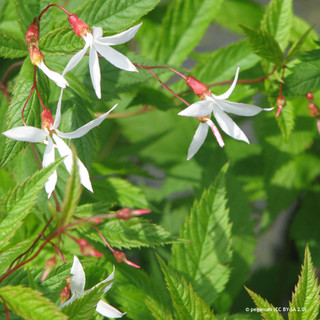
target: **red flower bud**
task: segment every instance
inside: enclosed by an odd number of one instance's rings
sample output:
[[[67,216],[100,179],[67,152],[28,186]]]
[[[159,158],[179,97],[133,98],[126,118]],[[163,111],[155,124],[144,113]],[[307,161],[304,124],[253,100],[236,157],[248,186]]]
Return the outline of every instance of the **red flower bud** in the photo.
[[[28,28],[27,32],[25,36],[26,43],[28,46],[32,46],[34,45],[38,47],[39,37],[39,28],[37,19],[35,18],[33,22]]]
[[[120,251],[115,250],[114,249],[113,254],[118,263],[124,262],[129,265],[136,268],[140,268],[141,267],[132,262],[127,259],[125,253],[124,253]]]
[[[74,14],[73,14],[68,17],[68,20],[72,27],[75,33],[78,37],[82,37],[86,35],[89,31],[90,33],[90,29],[89,27],[85,22],[78,18],[78,16]]]
[[[47,260],[46,263],[46,268],[41,277],[41,281],[44,281],[47,277],[50,272],[55,268],[57,263],[56,256],[53,256],[53,257]]]
[[[44,109],[41,114],[42,122],[42,128],[47,129],[49,132],[53,126],[54,120],[52,116],[51,111],[48,109]]]
[[[282,109],[285,105],[286,101],[284,97],[280,94],[277,99],[276,102],[277,107],[278,105],[278,111],[277,109],[276,117],[278,117]]]
[[[307,99],[312,100],[313,100],[313,94],[311,93],[307,93],[306,96]]]
[[[319,108],[313,103],[309,103],[308,106],[309,112],[311,116],[316,117],[318,116],[320,112],[319,113]]]
[[[70,298],[71,293],[70,292],[70,277],[66,279],[67,284],[68,285],[64,287],[59,296],[61,301],[61,303],[62,303],[66,301]]]
[[[33,65],[38,66],[42,63],[44,63],[44,57],[43,55],[37,46],[33,45],[31,46],[28,47],[28,48],[30,56],[30,59]]]
[[[209,87],[193,77],[187,77],[185,81],[187,85],[191,88],[198,97],[203,98],[206,94],[209,95],[210,93]]]
[[[137,209],[123,208],[119,210],[118,211],[116,215],[119,218],[123,220],[128,220],[132,217],[141,215],[150,213],[152,211],[149,209]]]
[[[96,251],[93,245],[88,243],[87,240],[83,239],[79,239],[78,241],[77,239],[77,243],[80,247],[81,253],[85,256],[102,257],[103,257],[103,253]]]

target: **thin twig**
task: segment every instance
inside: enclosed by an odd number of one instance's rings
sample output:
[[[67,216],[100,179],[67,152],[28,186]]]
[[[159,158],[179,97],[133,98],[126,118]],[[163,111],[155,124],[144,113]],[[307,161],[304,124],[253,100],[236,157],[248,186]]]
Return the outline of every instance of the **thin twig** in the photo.
[[[23,61],[20,61],[13,64],[8,68],[3,77],[1,83],[1,88],[8,102],[12,101],[7,87],[7,80],[10,74],[15,68],[20,67],[23,63]]]

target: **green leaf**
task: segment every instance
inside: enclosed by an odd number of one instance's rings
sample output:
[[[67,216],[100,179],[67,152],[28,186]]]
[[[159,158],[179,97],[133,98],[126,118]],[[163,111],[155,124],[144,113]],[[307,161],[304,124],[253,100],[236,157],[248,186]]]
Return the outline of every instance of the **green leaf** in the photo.
[[[30,0],[26,2],[22,0],[15,0],[15,6],[17,18],[18,21],[22,32],[24,34],[26,33],[28,28],[33,22],[34,18],[38,16],[40,13],[40,7],[41,1],[39,0]]]
[[[286,103],[281,112],[279,117],[276,118],[284,139],[287,142],[290,138],[290,136],[294,128],[296,115],[295,113],[295,109],[296,105],[292,102],[290,101],[286,101]]]
[[[273,36],[278,43],[281,49],[284,51],[287,45],[289,40],[291,27],[292,25],[293,15],[292,0],[272,0],[269,4],[266,11],[262,21],[261,22],[261,29]]]
[[[109,282],[108,282],[98,284],[93,290],[91,290],[79,298],[75,299],[72,303],[62,308],[61,311],[68,316],[68,319],[77,320],[86,320],[92,318],[96,308],[96,306],[99,301],[104,293],[105,288],[111,283]]]
[[[312,26],[308,29],[302,34],[300,38],[295,41],[289,49],[289,50],[286,57],[285,62],[286,63],[296,56],[298,54],[302,47],[305,43],[309,35],[313,29],[313,26]]]
[[[284,320],[280,313],[277,311],[275,307],[266,300],[265,300],[260,296],[252,291],[250,289],[246,288],[247,291],[258,308],[261,309],[261,316],[262,314],[264,320]]]
[[[97,180],[93,181],[93,187],[95,191],[94,196],[97,199],[101,201],[116,202],[122,207],[143,208],[148,208],[148,204],[145,196],[139,188],[133,185],[127,181],[123,179],[119,178],[107,178],[109,179]]]
[[[172,243],[178,240],[167,231],[160,226],[141,218],[132,218],[131,220],[125,221],[118,219],[111,220],[107,222],[98,228],[108,240],[112,246],[119,248],[127,248],[152,247],[159,246]],[[87,236],[96,241],[101,241],[100,237],[95,233],[89,233],[85,231]]]
[[[159,256],[158,260],[165,278],[174,306],[179,316],[178,319],[191,320],[199,320],[206,319],[204,320],[216,319],[210,309],[200,297],[196,293],[190,283],[188,284],[186,280],[175,272],[168,266],[165,263]]]
[[[26,179],[23,183],[19,185],[12,191],[7,195],[7,198],[4,203],[6,203],[6,215],[0,223],[0,248],[3,248],[14,235],[19,228],[22,224],[25,217],[29,214],[37,199],[39,193],[43,187],[48,178],[63,160],[62,158],[56,161],[48,167],[38,171],[33,176]]]
[[[130,27],[138,20],[154,8],[159,2],[159,0],[111,0],[107,1],[103,0],[87,0],[81,8],[75,12],[82,19],[90,26],[98,26],[103,28],[105,32],[118,32]]]
[[[167,308],[164,308],[158,304],[156,300],[149,298],[148,297],[145,301],[145,303],[150,311],[151,311],[153,316],[158,320],[173,320],[173,318],[171,314],[169,314]]]
[[[310,92],[314,93],[320,89],[320,62],[319,58],[314,60],[306,61],[302,60],[301,62],[296,64],[291,70],[290,68],[291,74],[284,78],[285,83],[284,88],[284,93],[286,96],[291,95],[289,96],[296,95],[304,95]]]
[[[79,169],[77,161],[77,158],[75,154],[75,150],[73,150],[73,165],[71,174],[67,182],[64,199],[62,206],[61,213],[61,219],[59,222],[59,226],[63,226],[68,224],[74,213],[77,207],[80,197],[81,193],[81,189],[79,173],[78,171]]]
[[[160,61],[165,61],[167,65],[170,64],[180,65],[201,40],[208,27],[217,13],[223,1],[219,0],[175,0],[170,3],[163,19],[162,29],[159,35],[159,40],[157,44],[154,58]]]
[[[296,285],[292,300],[289,305],[290,309],[288,316],[289,320],[316,319],[318,315],[319,311],[320,299],[320,287],[316,275],[315,270],[312,263],[311,256],[308,246],[306,246],[305,253],[304,261],[297,285]]]
[[[7,114],[7,124],[6,129],[8,130],[14,127],[21,126],[23,125],[21,115],[22,109],[30,94],[33,83],[33,75],[35,68],[31,63],[30,59],[27,57],[23,64],[16,82],[13,94],[13,98],[11,103],[9,106]],[[34,90],[25,108],[24,114],[24,118],[27,124],[31,126],[40,127],[41,123],[41,112],[42,110],[36,92]],[[18,154],[26,144],[22,142],[10,139],[7,139],[4,149],[2,152],[2,157],[0,162],[0,166],[4,165]],[[50,92],[48,78],[39,70],[37,73],[37,83],[38,89],[44,103],[45,105]]]
[[[263,30],[256,30],[243,25],[240,25],[243,30],[248,38],[253,49],[256,54],[265,59],[277,65],[281,65],[283,61],[284,57],[283,53],[278,43],[272,35]]]
[[[228,80],[234,77],[237,67],[239,66],[241,71],[247,70],[257,64],[261,59],[260,57],[252,53],[252,51],[247,40],[243,40],[236,43],[231,44],[218,50],[208,53],[194,55],[199,62],[191,73],[204,83],[209,84],[215,82]]]
[[[207,191],[204,192],[199,202],[195,202],[190,214],[180,232],[180,237],[189,241],[183,244],[175,244],[172,248],[172,261],[171,266],[182,273],[185,277],[192,285],[197,293],[208,305],[212,305],[214,301],[223,290],[228,282],[231,270],[227,267],[231,260],[231,225],[229,221],[229,210],[225,208],[227,203],[226,199],[225,176],[228,166],[224,166],[216,180]]]
[[[40,38],[39,46],[43,54],[48,56],[52,55],[55,56],[68,54],[75,53],[84,47],[84,42],[82,38],[77,37],[72,29],[66,27],[62,27],[54,30],[46,34]]]
[[[6,301],[7,307],[20,316],[27,320],[66,320],[67,318],[50,300],[42,296],[40,292],[31,289],[26,287],[20,286],[6,286],[0,288],[0,296]]]
[[[23,57],[27,55],[28,55],[28,51],[22,39],[17,37],[16,35],[7,33],[7,32],[0,31],[0,56],[4,57],[5,58],[12,58],[10,59]]]

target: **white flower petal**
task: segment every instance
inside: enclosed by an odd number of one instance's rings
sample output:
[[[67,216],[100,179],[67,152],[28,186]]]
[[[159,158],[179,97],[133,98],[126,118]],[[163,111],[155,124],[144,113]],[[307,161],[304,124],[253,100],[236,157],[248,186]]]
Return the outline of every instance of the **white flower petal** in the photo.
[[[71,270],[71,274],[72,274],[70,282],[70,288],[72,293],[76,292],[81,293],[84,291],[85,283],[85,274],[82,265],[79,260],[76,256],[74,256],[73,263]]]
[[[78,170],[79,174],[80,182],[83,186],[91,192],[93,193],[93,189],[91,184],[90,177],[88,171],[84,165],[79,158],[77,158]]]
[[[101,99],[101,75],[100,71],[99,60],[97,52],[94,46],[91,46],[90,49],[89,58],[89,62],[90,74],[93,86],[95,91],[98,98]]]
[[[115,268],[113,265],[113,271],[107,278],[100,282],[99,283],[88,290],[85,291],[85,293],[89,292],[95,288],[102,283],[111,282],[104,290],[103,293],[105,293],[110,289],[112,285],[112,281],[114,280],[114,276]]]
[[[64,75],[75,67],[81,60],[85,54],[89,46],[89,45],[86,41],[86,43],[83,49],[82,49],[73,56],[69,61],[67,65],[64,70],[63,69],[62,75]]]
[[[53,71],[47,67],[44,63],[45,62],[41,62],[38,66],[46,75],[47,77],[56,83],[56,85],[57,85],[62,88],[66,88],[66,86],[70,86],[69,85],[65,78],[57,72]]]
[[[103,31],[101,27],[97,27],[93,26],[92,28],[93,34],[93,41],[95,41],[99,39],[103,36]]]
[[[64,162],[66,168],[69,173],[71,174],[73,163],[73,156],[72,151],[65,142],[61,139],[55,134],[52,135],[52,136],[57,146],[58,151],[61,157],[65,157]]]
[[[215,124],[210,120],[212,119],[208,119],[206,122],[212,131],[220,147],[224,147],[224,145],[225,145],[221,135],[218,129]]]
[[[44,130],[30,126],[22,126],[20,127],[16,127],[2,133],[2,134],[11,139],[19,141],[23,141],[30,142],[34,143],[41,142],[46,139],[47,135],[47,134]]]
[[[191,117],[202,117],[207,116],[211,114],[213,105],[213,101],[205,100],[194,103],[185,109],[178,113],[178,115],[182,116]]]
[[[138,71],[134,65],[132,64],[130,60],[121,53],[108,46],[98,43],[100,42],[95,42],[94,45],[98,52],[107,60],[116,67],[124,70],[129,71],[138,72]]]
[[[110,112],[116,108],[117,106],[117,104],[107,112],[95,119],[91,121],[85,125],[72,132],[68,133],[64,133],[57,130],[56,131],[59,137],[67,139],[73,139],[81,137],[87,133],[92,129],[98,126],[106,119]]]
[[[126,313],[122,313],[118,310],[105,302],[101,300],[100,300],[97,305],[96,310],[98,313],[105,317],[112,318],[120,318]]]
[[[238,67],[236,73],[235,77],[232,84],[228,90],[223,94],[218,96],[216,96],[212,94],[212,95],[215,99],[222,100],[228,99],[235,88],[238,78],[238,74],[239,74],[240,67]]]
[[[216,119],[219,125],[224,132],[233,138],[238,140],[242,140],[248,143],[250,142],[244,133],[228,115],[218,107],[214,106],[213,110],[214,116]]]
[[[206,138],[208,132],[209,126],[205,123],[200,123],[196,131],[190,146],[188,150],[188,153],[187,160],[190,160],[198,151],[204,142]]]
[[[127,30],[113,36],[104,37],[99,39],[98,40],[99,43],[106,45],[117,45],[125,43],[131,40],[135,35],[141,26],[142,25],[142,21],[141,23]]]
[[[59,126],[61,119],[61,107],[62,101],[63,89],[61,89],[61,90],[57,106],[55,117],[54,123],[52,128],[53,130],[57,129],[58,125]]]
[[[43,158],[42,165],[44,168],[48,166],[55,161],[55,152],[53,142],[51,138],[49,136],[48,140],[48,143],[45,150]],[[54,172],[49,177],[46,183],[45,184],[45,189],[48,195],[49,199],[52,193],[55,188],[57,181],[57,172],[55,169]]]
[[[234,114],[242,116],[253,116],[261,112],[263,109],[259,107],[252,105],[227,101],[225,100],[216,100],[215,102],[223,111]]]

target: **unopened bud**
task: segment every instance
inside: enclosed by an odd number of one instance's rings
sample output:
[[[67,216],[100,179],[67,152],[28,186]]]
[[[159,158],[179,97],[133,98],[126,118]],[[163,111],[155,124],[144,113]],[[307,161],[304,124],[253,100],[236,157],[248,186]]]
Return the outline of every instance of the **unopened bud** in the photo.
[[[119,263],[123,262],[131,266],[136,268],[140,268],[141,267],[132,262],[127,259],[125,253],[120,251],[114,250],[113,253],[114,256],[118,263],[119,261]]]
[[[88,243],[85,239],[80,239],[76,241],[78,242],[77,243],[80,247],[81,253],[85,256],[102,257],[103,257],[103,253],[96,251],[93,245]]]
[[[78,16],[74,14],[73,14],[69,16],[68,20],[72,27],[75,33],[78,37],[82,37],[86,36],[87,33],[90,32],[90,28],[89,27],[85,22],[78,18]]]
[[[71,293],[70,292],[70,277],[66,279],[67,284],[68,285],[64,287],[59,296],[59,297],[61,301],[61,303],[65,302],[66,301],[70,298]]]
[[[277,99],[276,102],[277,107],[278,105],[278,111],[277,109],[276,117],[278,117],[283,107],[285,106],[286,102],[285,97],[280,94]]]
[[[45,129],[45,128],[49,131],[50,131],[54,123],[54,119],[53,118],[50,110],[48,109],[44,109],[41,114],[42,124],[42,128]]]
[[[313,100],[313,94],[311,93],[307,93],[306,96],[307,99],[312,100]]]
[[[50,272],[56,267],[57,261],[55,256],[51,258],[46,261],[46,268],[41,277],[41,281],[44,281],[47,277]]]
[[[29,46],[27,47],[34,46],[34,45],[38,47],[39,37],[39,30],[37,18],[35,18],[33,22],[28,28],[27,32],[25,36],[26,44]]]
[[[187,77],[185,81],[187,85],[191,88],[198,97],[202,98],[206,95],[209,95],[210,93],[209,87],[193,77]]]
[[[150,213],[152,211],[149,209],[137,209],[123,208],[119,210],[118,211],[116,215],[119,219],[125,220],[129,220],[132,217]]]
[[[316,117],[318,116],[320,112],[319,113],[319,108],[313,103],[309,103],[308,106],[309,112],[311,116]]]

